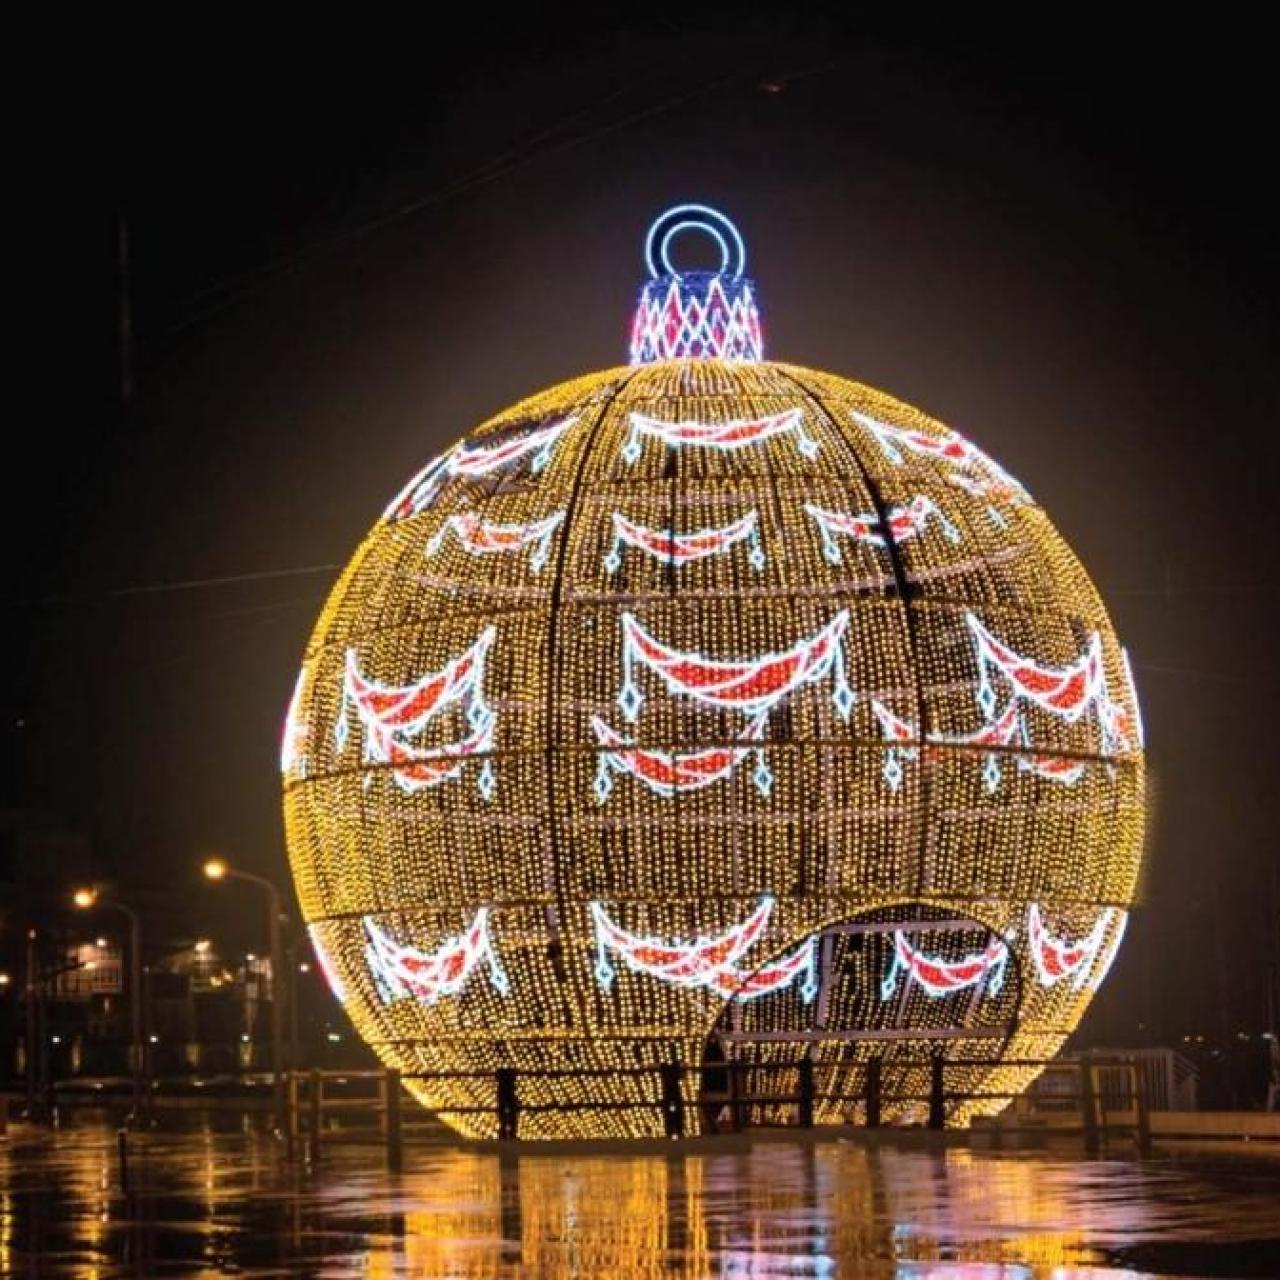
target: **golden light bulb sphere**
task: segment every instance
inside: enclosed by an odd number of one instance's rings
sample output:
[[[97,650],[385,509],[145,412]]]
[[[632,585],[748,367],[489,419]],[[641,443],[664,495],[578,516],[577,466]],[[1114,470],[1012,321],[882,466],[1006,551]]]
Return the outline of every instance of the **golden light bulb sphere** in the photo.
[[[611,369],[552,387],[485,422],[412,482],[377,522],[331,592],[307,651],[284,733],[285,816],[294,878],[319,958],[361,1037],[460,1133],[494,1136],[497,1067],[516,1069],[524,1137],[662,1134],[660,1064],[695,1066],[682,1080],[691,1130],[714,1122],[715,1063],[721,1053],[756,1063],[756,1091],[794,1089],[799,1056],[814,1056],[820,1123],[860,1117],[868,1060],[882,1059],[885,1119],[920,1119],[930,1054],[989,1062],[948,1071],[948,1093],[995,1095],[948,1104],[951,1123],[1001,1109],[1075,1026],[1119,944],[1140,867],[1144,805],[1142,737],[1126,659],[1090,578],[1033,498],[973,444],[917,410],[853,381],[786,364],[695,359]],[[762,1103],[759,1119],[790,1114]]]

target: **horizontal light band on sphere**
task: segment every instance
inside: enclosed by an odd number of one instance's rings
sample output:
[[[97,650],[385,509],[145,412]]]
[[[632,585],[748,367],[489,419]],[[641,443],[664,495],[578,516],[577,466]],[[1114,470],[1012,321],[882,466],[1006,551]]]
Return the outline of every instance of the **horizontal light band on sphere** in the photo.
[[[822,1096],[859,1093],[873,1053],[898,1094],[927,1094],[929,1053],[993,1062],[948,1070],[948,1092],[998,1094],[1022,1088],[1074,1027],[1117,950],[1137,883],[1145,818],[1141,726],[1127,660],[1089,576],[1025,489],[971,442],[914,409],[853,381],[787,364],[702,357],[644,362],[571,380],[497,414],[431,463],[393,499],[337,582],[314,631],[288,714],[282,753],[288,845],[297,888],[320,960],[362,1038],[460,1133],[495,1136],[496,1069],[517,1070],[523,1137],[661,1135],[659,1064],[707,1062],[708,1039],[779,1067],[766,1088],[794,1092],[794,1062],[812,1049],[822,1123],[858,1115],[860,1104]],[[683,1077],[692,1128],[710,1123],[696,1069]],[[1002,1097],[954,1102],[949,1122],[1002,1109]],[[918,1119],[922,1104],[886,1096],[886,1119]]]

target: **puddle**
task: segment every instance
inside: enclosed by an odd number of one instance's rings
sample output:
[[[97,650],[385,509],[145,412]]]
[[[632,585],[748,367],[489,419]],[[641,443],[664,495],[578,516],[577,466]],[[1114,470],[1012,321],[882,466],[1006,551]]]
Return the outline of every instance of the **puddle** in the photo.
[[[1181,1275],[1280,1276],[1280,1151],[1162,1153],[1151,1160],[1084,1160],[1068,1155],[870,1148],[845,1142],[761,1144],[733,1152],[505,1156],[446,1146],[409,1147],[403,1175],[386,1175],[377,1146],[334,1146],[311,1172],[287,1162],[271,1138],[228,1125],[132,1136],[128,1191],[121,1189],[114,1127],[87,1121],[51,1134],[16,1127],[0,1145],[0,1275],[105,1279],[118,1276],[373,1277],[647,1277],[832,1276],[985,1278]]]

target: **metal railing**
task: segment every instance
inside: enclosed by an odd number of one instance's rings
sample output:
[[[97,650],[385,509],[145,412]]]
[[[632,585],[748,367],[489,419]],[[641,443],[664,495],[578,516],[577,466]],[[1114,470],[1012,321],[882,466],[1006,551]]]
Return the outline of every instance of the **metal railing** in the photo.
[[[1144,1150],[1150,1143],[1150,1101],[1140,1064],[1130,1058],[1090,1056],[1074,1061],[1022,1059],[1002,1061],[936,1057],[907,1060],[875,1057],[856,1064],[858,1088],[824,1089],[818,1079],[827,1065],[807,1057],[785,1063],[740,1059],[693,1066],[673,1062],[651,1067],[544,1070],[523,1078],[511,1067],[488,1072],[418,1073],[407,1077],[393,1070],[311,1070],[286,1073],[284,1138],[290,1153],[317,1160],[328,1142],[375,1138],[386,1147],[388,1166],[399,1169],[407,1130],[402,1095],[404,1081],[477,1085],[489,1100],[454,1104],[441,1109],[451,1115],[491,1118],[486,1127],[501,1140],[519,1140],[526,1116],[594,1110],[649,1114],[650,1121],[639,1126],[675,1139],[697,1132],[742,1132],[764,1126],[813,1127],[820,1108],[843,1107],[844,1123],[879,1129],[893,1109],[910,1105],[930,1129],[941,1130],[952,1106],[993,1098],[1015,1104],[998,1118],[978,1122],[984,1134],[1072,1134],[1082,1137],[1087,1151],[1094,1152],[1111,1136],[1128,1135]],[[546,1100],[530,1096],[525,1082],[557,1079],[634,1081],[634,1096],[591,1100]],[[948,1080],[948,1073],[997,1066],[1045,1069],[1034,1089],[1018,1093],[966,1089]],[[414,1131],[427,1127],[445,1137],[440,1121],[414,1107]],[[101,1106],[100,1094],[85,1101]]]
[[[702,1112],[702,1130],[739,1133],[762,1126],[752,1120],[764,1108],[787,1114],[790,1128],[812,1129],[819,1105],[848,1103],[867,1129],[882,1128],[888,1107],[924,1103],[928,1129],[943,1130],[949,1106],[980,1100],[1019,1101],[1009,1118],[1000,1120],[1000,1130],[1073,1133],[1083,1137],[1087,1152],[1096,1152],[1108,1136],[1127,1133],[1145,1150],[1150,1142],[1149,1110],[1138,1065],[1120,1058],[1090,1059],[1074,1062],[1022,1059],[995,1064],[987,1060],[934,1058],[907,1062],[871,1058],[862,1064],[862,1088],[837,1092],[817,1087],[817,1063],[806,1057],[788,1064],[733,1060],[695,1067],[674,1062],[648,1068],[541,1071],[533,1078],[632,1079],[651,1086],[638,1097],[606,1100],[531,1101],[522,1097],[521,1076],[511,1067],[490,1072],[416,1073],[408,1077],[396,1071],[292,1071],[287,1078],[287,1137],[291,1146],[317,1160],[324,1143],[337,1136],[326,1126],[327,1117],[375,1115],[377,1136],[386,1145],[389,1168],[401,1168],[405,1130],[402,1102],[403,1081],[492,1083],[492,1104],[461,1103],[441,1109],[452,1115],[492,1117],[498,1140],[519,1140],[524,1115],[592,1110],[656,1112],[662,1135],[675,1140],[692,1132],[689,1111]],[[1039,1108],[1032,1094],[948,1088],[947,1071],[996,1066],[1040,1067],[1062,1076],[1066,1087],[1051,1092],[1051,1106]],[[886,1085],[886,1071],[928,1071],[927,1091],[915,1092]],[[768,1088],[768,1075],[793,1074],[795,1088]],[[721,1077],[726,1087],[713,1090],[705,1087],[707,1076]],[[692,1100],[685,1085],[691,1076],[699,1086]],[[352,1082],[368,1091],[352,1093]],[[358,1128],[343,1136],[362,1134]]]
[[[302,1153],[312,1163],[320,1159],[324,1142],[333,1137],[325,1122],[328,1116],[375,1116],[377,1134],[386,1148],[388,1168],[396,1172],[402,1167],[404,1132],[402,1105],[403,1093],[400,1073],[392,1069],[349,1071],[312,1069],[307,1071],[289,1071],[285,1077],[285,1137],[291,1154]],[[360,1092],[360,1086],[372,1085],[369,1091]]]

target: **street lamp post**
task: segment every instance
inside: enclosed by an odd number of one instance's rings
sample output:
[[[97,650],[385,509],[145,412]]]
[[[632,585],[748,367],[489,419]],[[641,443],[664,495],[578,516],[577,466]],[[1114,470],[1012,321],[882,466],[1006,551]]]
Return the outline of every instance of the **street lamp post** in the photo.
[[[290,1070],[295,1071],[300,1068],[299,1053],[298,964],[295,944],[291,942],[286,951],[287,985],[287,1000],[289,1021],[287,1065]]]
[[[133,909],[118,901],[102,899],[98,891],[92,888],[77,889],[73,897],[75,906],[83,910],[99,907],[119,912],[127,917],[130,931],[129,944],[130,961],[129,992],[131,1023],[131,1066],[133,1082],[133,1109],[131,1118],[137,1123],[145,1112],[145,1064],[143,1003],[144,997],[141,973],[141,920]]]
[[[14,1064],[14,1050],[16,1046],[16,1031],[13,1027],[10,1006],[6,1003],[3,1008],[3,1017],[0,1029],[0,1052],[3,1056],[0,1060],[0,1070],[7,1078]],[[12,977],[8,972],[0,971],[0,996],[6,995],[12,983]],[[0,1103],[0,1136],[4,1131],[4,1122],[6,1117],[5,1104]]]
[[[203,868],[206,878],[216,883],[228,879],[243,880],[260,888],[267,896],[272,983],[271,1016],[271,1046],[273,1089],[273,1108],[277,1132],[285,1134],[287,1126],[285,1084],[283,1069],[283,1002],[288,979],[283,958],[281,923],[283,917],[280,894],[274,883],[264,877],[232,867],[223,858],[213,858],[206,861]]]
[[[25,1002],[26,1027],[25,1032],[26,1112],[29,1121],[37,1118],[37,1059],[40,1016],[36,1003],[39,993],[38,980],[37,931],[33,928],[28,930],[27,939]]]

